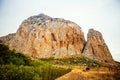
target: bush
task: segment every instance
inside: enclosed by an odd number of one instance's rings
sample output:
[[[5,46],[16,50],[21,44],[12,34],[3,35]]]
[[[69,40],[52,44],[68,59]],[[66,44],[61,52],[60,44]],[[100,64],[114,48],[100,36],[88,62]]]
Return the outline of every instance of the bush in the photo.
[[[46,65],[37,67],[31,66],[18,66],[11,64],[8,65],[1,65],[0,68],[0,79],[3,80],[53,80],[58,77],[60,77],[60,76],[65,74],[69,72],[71,70],[69,69],[58,68],[50,65]]]
[[[31,66],[38,66],[46,64],[42,61],[40,60],[39,60],[35,60],[31,62]]]
[[[7,45],[1,44],[0,45],[0,64],[10,64],[11,63],[17,65],[30,65],[31,60],[30,59],[30,58],[21,53],[17,52],[14,50],[9,50],[9,47]]]
[[[0,68],[0,80],[53,80],[58,77],[60,77],[60,76],[65,74],[71,71],[70,69],[56,68],[58,67],[51,66],[53,65],[45,61],[37,60],[33,60],[33,61],[29,59],[31,58],[27,57],[21,53],[19,53],[14,50],[9,50],[9,47],[7,45],[1,44],[0,45],[0,65],[1,63]]]

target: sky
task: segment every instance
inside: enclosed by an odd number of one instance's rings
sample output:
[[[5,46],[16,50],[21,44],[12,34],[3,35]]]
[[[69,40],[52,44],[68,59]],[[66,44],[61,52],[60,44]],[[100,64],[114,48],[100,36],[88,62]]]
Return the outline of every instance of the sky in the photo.
[[[119,43],[120,39],[119,34],[120,36],[120,0],[0,0],[0,36],[2,36],[6,35],[10,33],[15,33],[19,27],[19,26],[22,22],[24,20],[31,16],[41,14],[39,13],[43,13],[52,17],[59,18],[63,18],[67,20],[70,20],[78,24],[82,29],[84,33],[85,37],[88,37],[86,36],[89,29],[92,28],[101,32],[106,43],[107,44],[114,59],[115,60],[120,62],[120,45]]]

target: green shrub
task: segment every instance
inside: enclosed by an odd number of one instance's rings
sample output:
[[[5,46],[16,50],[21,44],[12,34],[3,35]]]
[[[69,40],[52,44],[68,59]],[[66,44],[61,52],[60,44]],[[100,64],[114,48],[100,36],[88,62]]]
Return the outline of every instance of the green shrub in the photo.
[[[24,62],[23,58],[19,57],[10,57],[9,59],[9,63],[11,63],[11,62],[16,65],[25,65],[25,60]]]
[[[82,65],[90,67],[98,67],[102,65],[100,63],[96,61],[83,56],[80,56],[76,55],[78,56],[73,56],[65,58],[59,58],[53,59],[55,58],[50,58],[40,59],[40,60],[49,62],[53,64],[66,65],[80,65],[81,66]]]
[[[37,67],[31,66],[18,66],[11,64],[7,65],[1,65],[0,68],[0,79],[3,80],[53,80],[58,77],[60,77],[60,76],[65,74],[69,72],[70,71],[72,70],[68,69],[58,68],[50,65],[46,65]]]
[[[31,61],[30,58],[21,53],[17,52],[14,50],[9,50],[9,47],[7,45],[1,44],[0,45],[0,64],[10,64],[11,63],[17,65],[30,65]]]
[[[43,61],[39,60],[34,60],[31,62],[31,66],[42,66],[46,64],[48,64]]]

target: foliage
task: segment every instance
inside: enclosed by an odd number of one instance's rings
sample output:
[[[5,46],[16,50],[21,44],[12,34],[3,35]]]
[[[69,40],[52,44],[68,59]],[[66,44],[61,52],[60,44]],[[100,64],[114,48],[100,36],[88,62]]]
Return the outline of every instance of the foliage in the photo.
[[[14,50],[9,50],[9,47],[7,45],[1,44],[0,45],[0,80],[53,80],[58,77],[60,77],[60,76],[65,74],[71,71],[70,69],[59,68],[54,66],[51,66],[53,65],[45,61],[37,60],[31,60],[29,59],[31,58],[27,57],[21,53],[17,52]]]
[[[35,66],[35,67],[48,64],[49,63],[39,60],[34,60],[31,62],[31,66]]]
[[[7,45],[1,44],[0,45],[0,64],[10,64],[11,63],[17,65],[30,65],[31,60],[29,59],[31,58],[27,57],[21,53],[17,52],[14,50],[9,50],[9,47]]]
[[[58,68],[50,65],[42,65],[38,67],[34,66],[24,66],[20,65],[22,66],[18,66],[11,64],[7,65],[1,65],[0,68],[0,79],[3,80],[53,80],[58,77],[67,73],[71,70],[69,69]]]
[[[93,67],[98,67],[102,65],[98,62],[94,60],[88,58],[84,56],[79,55],[81,56],[78,55],[76,56],[71,56],[67,57],[63,58],[65,57],[61,58],[49,58],[41,59],[41,60],[49,62],[53,64],[66,65],[77,65],[82,66],[80,65],[84,66]]]

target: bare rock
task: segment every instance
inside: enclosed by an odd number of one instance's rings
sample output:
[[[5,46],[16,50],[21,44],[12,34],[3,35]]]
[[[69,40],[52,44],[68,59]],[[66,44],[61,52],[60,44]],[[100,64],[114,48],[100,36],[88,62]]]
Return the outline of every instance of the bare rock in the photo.
[[[113,62],[113,59],[107,46],[103,38],[101,33],[92,29],[89,30],[87,38],[87,42],[85,41],[83,32],[82,31],[81,27],[76,24],[75,23],[68,20],[65,20],[61,18],[53,18],[48,16],[44,14],[40,14],[38,15],[29,17],[29,18],[23,21],[16,33],[7,35],[7,36],[0,37],[0,43],[3,43],[8,44],[11,49],[16,49],[17,51],[22,52],[32,58],[42,58],[58,56],[62,56],[79,54],[83,53],[86,56],[92,59],[97,60],[102,62],[111,63]]]
[[[42,14],[39,15],[30,17],[24,21],[22,23],[16,33],[12,40],[10,40],[9,45],[13,50],[13,48],[16,49],[18,51],[22,52],[28,55],[33,58],[42,58],[46,57],[59,56],[72,55],[81,53],[85,43],[84,35],[82,31],[80,26],[79,26],[73,22],[66,20],[65,20],[61,18],[52,18],[46,15]]]
[[[11,33],[13,34],[7,34],[9,35],[0,37],[0,43],[2,43],[9,44],[10,40],[13,39],[14,35],[15,37],[15,33]]]
[[[103,38],[101,33],[97,31],[93,30],[95,29],[90,29],[87,35],[87,41],[85,46],[83,52],[86,56],[95,60],[96,60],[107,63],[113,63],[113,59],[109,50]]]

